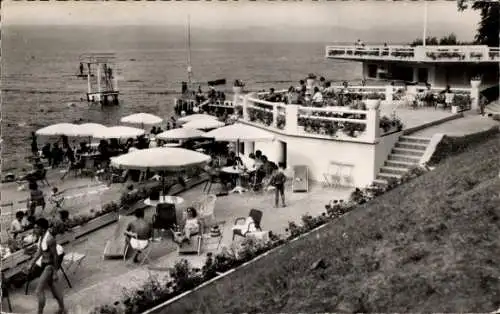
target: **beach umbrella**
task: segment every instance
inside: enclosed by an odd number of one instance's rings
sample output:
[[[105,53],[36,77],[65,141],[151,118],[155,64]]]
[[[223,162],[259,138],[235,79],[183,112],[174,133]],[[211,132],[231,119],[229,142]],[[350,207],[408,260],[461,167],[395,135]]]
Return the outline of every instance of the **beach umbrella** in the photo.
[[[115,126],[113,127],[109,127],[105,129],[97,131],[93,136],[94,138],[99,139],[122,139],[135,138],[145,134],[145,131],[142,129],[124,126]]]
[[[86,124],[77,125],[77,128],[75,128],[74,133],[78,135],[75,136],[89,137],[93,137],[92,136],[97,133],[102,132],[107,129],[107,127],[101,124],[95,123],[84,123]]]
[[[273,141],[276,137],[271,133],[262,129],[247,125],[238,123],[230,125],[205,133],[202,137],[212,138],[218,141],[236,142],[237,152],[237,156],[239,156],[239,146],[240,141],[256,141],[254,142]]]
[[[184,127],[182,128],[191,129],[196,129],[205,130],[214,129],[225,126],[225,123],[219,121],[214,119],[198,119],[200,120],[195,120],[188,122],[182,126]]]
[[[214,116],[213,116],[206,114],[193,114],[183,117],[179,118],[177,121],[181,123],[185,123],[197,120],[203,120],[207,119],[216,120],[218,119]]]
[[[185,128],[175,128],[177,129],[172,129],[161,133],[156,135],[156,138],[167,141],[172,140],[182,140],[196,138],[201,138],[206,133],[197,129]]]
[[[164,172],[167,171],[171,172],[184,170],[186,167],[199,166],[209,162],[211,158],[207,155],[195,151],[179,148],[156,147],[148,149],[134,151],[123,155],[111,158],[111,166],[121,169],[126,169],[146,171],[146,170],[162,172],[162,184],[165,188],[165,177]]]
[[[36,135],[47,136],[63,136],[61,135],[70,136],[74,136],[75,129],[77,129],[79,125],[68,123],[57,123],[59,124],[54,124],[40,129],[35,132]]]
[[[227,142],[236,141],[272,141],[275,139],[274,135],[270,132],[263,130],[259,128],[243,124],[238,123],[219,128],[205,133],[202,137],[213,138],[217,141],[229,141]]]
[[[144,125],[154,125],[159,124],[163,122],[162,118],[152,114],[146,113],[137,113],[121,118],[120,122],[124,123],[137,124],[142,125],[140,126],[144,127]]]

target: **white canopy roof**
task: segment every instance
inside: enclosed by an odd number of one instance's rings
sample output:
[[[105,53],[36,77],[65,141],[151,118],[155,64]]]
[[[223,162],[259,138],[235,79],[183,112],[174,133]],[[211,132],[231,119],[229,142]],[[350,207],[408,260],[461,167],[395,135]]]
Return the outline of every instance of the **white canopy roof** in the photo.
[[[182,126],[185,128],[198,129],[205,130],[219,128],[225,126],[225,123],[219,121],[214,119],[197,119],[199,120],[195,120],[188,122]]]

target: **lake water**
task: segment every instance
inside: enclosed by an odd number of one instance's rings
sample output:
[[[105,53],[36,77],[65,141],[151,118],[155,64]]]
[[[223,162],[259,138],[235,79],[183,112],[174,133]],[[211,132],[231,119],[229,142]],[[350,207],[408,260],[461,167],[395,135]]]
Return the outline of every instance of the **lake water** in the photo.
[[[80,121],[102,123],[106,125],[117,124],[122,116],[137,112],[147,112],[168,118],[173,112],[173,101],[180,89],[180,82],[186,79],[187,56],[186,41],[180,36],[167,36],[159,29],[133,27],[105,29],[86,27],[49,27],[11,26],[2,28],[2,104],[3,172],[27,166],[24,157],[30,154],[30,132],[53,123]],[[288,87],[292,83],[272,83],[278,81],[292,81],[297,82],[311,72],[336,81],[361,79],[361,67],[358,63],[328,60],[324,59],[324,48],[327,43],[274,43],[210,42],[206,41],[192,41],[192,63],[194,80],[202,82],[223,78],[227,79],[228,85],[219,88],[229,93],[234,79],[242,79],[250,90]],[[85,95],[87,87],[86,79],[77,78],[80,55],[87,52],[114,52],[116,56],[114,72],[119,78],[120,106],[103,108],[99,105],[91,105],[81,100]]]

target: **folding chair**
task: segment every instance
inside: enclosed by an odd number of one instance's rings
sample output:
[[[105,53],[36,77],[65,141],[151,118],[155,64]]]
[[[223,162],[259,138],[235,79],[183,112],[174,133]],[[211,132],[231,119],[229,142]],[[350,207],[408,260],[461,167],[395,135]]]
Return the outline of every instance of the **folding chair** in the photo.
[[[200,200],[194,203],[193,202],[193,206],[197,211],[199,216],[203,219],[206,224],[207,219],[211,220],[211,222],[215,221],[215,215],[214,213],[217,196],[213,194],[209,194],[205,196]]]
[[[341,171],[341,167],[339,164],[332,162],[331,162],[328,169],[328,175],[330,179],[330,186],[332,187],[336,187],[340,186],[342,182]]]
[[[347,187],[352,187],[353,185],[352,170],[353,166],[349,165],[345,165],[340,168],[341,181],[341,185]]]
[[[204,246],[210,242],[210,240],[215,239],[217,240],[217,245],[215,251],[219,251],[218,250],[222,241],[224,232],[223,232],[226,221],[216,221],[209,224],[203,224],[203,230],[201,235],[200,236],[200,244],[199,242],[200,248],[198,254],[200,254],[203,247]],[[214,234],[212,228],[213,228],[216,227],[219,232],[218,234]]]
[[[234,241],[236,235],[237,236],[245,237],[247,233],[252,232],[250,231],[254,229],[257,230],[262,231],[261,226],[261,222],[263,214],[263,212],[259,210],[253,209],[251,209],[249,215],[246,217],[240,217],[236,218],[234,223],[232,240]],[[238,224],[239,221],[246,221],[249,216],[250,217],[251,217],[253,221],[247,224]]]
[[[73,267],[72,274],[75,274],[77,270],[81,265],[82,261],[85,259],[88,254],[88,238],[76,239],[76,233],[74,233],[72,239],[70,252],[66,253],[63,258],[62,265],[68,273]],[[78,253],[75,249],[79,244],[83,244],[83,248]]]
[[[9,284],[6,280],[3,272],[2,271],[1,278],[1,284],[2,298],[5,298],[7,301],[8,308],[9,312],[12,312],[12,308],[10,299],[9,290]]]
[[[144,240],[140,240],[138,239],[136,234],[129,232],[125,232],[125,236],[129,236],[130,238],[125,248],[123,260],[126,261],[128,251],[131,247],[135,252],[136,250],[138,255],[143,254],[143,258],[140,264],[138,265],[142,266],[146,261],[150,262],[150,260],[149,256],[152,250],[152,239]]]

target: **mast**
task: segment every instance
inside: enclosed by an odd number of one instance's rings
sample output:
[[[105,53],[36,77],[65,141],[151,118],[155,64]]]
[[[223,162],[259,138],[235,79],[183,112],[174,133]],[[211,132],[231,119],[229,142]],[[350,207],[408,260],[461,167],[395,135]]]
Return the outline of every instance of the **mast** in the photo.
[[[423,44],[424,48],[426,46],[427,28],[428,11],[427,0],[424,0],[424,17],[423,34]]]
[[[188,75],[188,90],[191,89],[191,79],[192,75],[191,56],[191,45],[190,22],[190,16],[188,13],[188,27],[187,31],[188,43],[187,41],[188,47],[188,52],[187,61],[188,65],[187,69]]]

